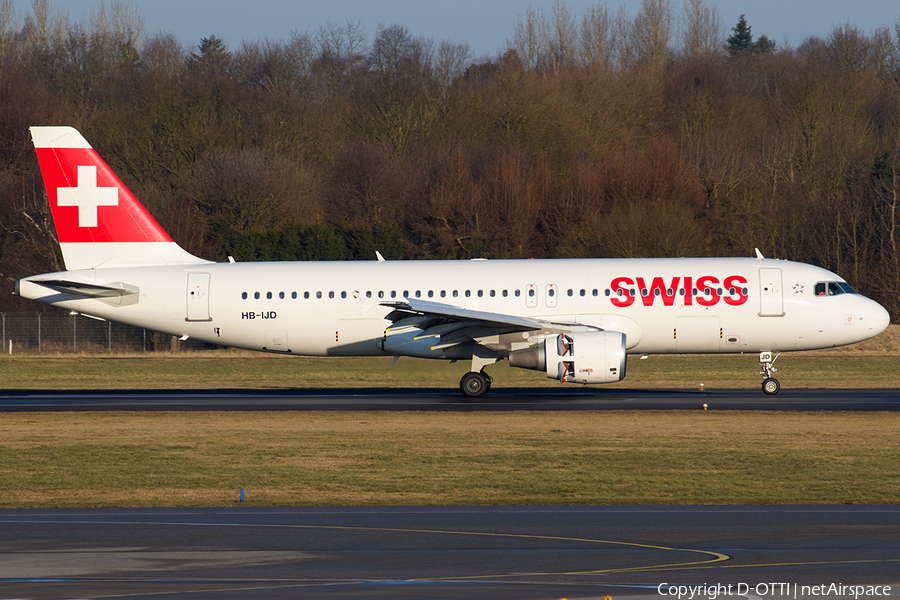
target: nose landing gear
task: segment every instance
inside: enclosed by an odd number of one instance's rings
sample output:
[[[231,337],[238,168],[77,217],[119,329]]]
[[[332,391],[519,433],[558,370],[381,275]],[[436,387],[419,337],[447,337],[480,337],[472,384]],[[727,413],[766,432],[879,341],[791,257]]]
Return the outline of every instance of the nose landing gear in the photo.
[[[760,372],[765,378],[762,384],[762,391],[767,395],[776,395],[780,390],[780,384],[777,379],[773,378],[772,374],[778,370],[773,365],[779,354],[773,358],[771,351],[760,352],[759,360],[762,368]]]

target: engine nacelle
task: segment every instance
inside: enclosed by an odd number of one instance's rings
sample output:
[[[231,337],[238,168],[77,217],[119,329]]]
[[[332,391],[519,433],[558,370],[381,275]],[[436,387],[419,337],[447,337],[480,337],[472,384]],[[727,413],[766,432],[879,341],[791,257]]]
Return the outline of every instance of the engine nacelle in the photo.
[[[588,384],[599,383],[610,383],[622,380],[626,374],[626,339],[624,333],[611,331],[594,331],[554,335],[544,338],[543,343],[529,349],[511,353],[509,358],[511,366],[545,371],[548,378],[557,379],[562,382],[572,382]]]

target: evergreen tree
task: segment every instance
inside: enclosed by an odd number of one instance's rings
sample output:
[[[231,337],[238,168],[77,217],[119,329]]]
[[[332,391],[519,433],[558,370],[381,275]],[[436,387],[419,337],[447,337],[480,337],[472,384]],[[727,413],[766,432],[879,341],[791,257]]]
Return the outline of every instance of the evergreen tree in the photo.
[[[776,47],[776,43],[765,35],[761,35],[758,39],[752,46],[752,52],[754,55],[759,54],[764,54],[773,53]]]
[[[745,15],[742,13],[737,24],[733,29],[733,34],[727,39],[726,48],[730,56],[734,57],[741,54],[752,52],[753,48],[753,41],[751,31],[751,27],[747,25]]]
[[[222,40],[214,35],[212,35],[208,38],[202,38],[201,42],[198,46],[199,53],[191,53],[189,60],[189,66],[192,71],[207,75],[215,75],[224,74],[226,69],[230,63],[232,56],[227,50]]]

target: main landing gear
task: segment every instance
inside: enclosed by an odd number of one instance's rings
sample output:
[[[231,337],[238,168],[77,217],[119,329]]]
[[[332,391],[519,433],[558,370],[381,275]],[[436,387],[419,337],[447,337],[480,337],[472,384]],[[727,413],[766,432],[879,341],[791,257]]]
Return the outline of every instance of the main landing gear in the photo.
[[[780,390],[780,384],[777,379],[773,378],[772,374],[778,370],[773,365],[778,356],[773,357],[771,352],[761,352],[759,360],[762,368],[760,372],[765,378],[762,384],[762,391],[767,395],[776,395]]]
[[[464,396],[468,398],[480,398],[490,389],[492,381],[491,377],[485,373],[484,368],[489,365],[497,362],[498,357],[496,352],[486,347],[476,343],[473,348],[472,364],[470,371],[461,377],[460,388]]]
[[[468,398],[480,398],[490,389],[493,379],[482,370],[478,372],[467,372],[461,379],[460,384],[460,388],[464,396]]]

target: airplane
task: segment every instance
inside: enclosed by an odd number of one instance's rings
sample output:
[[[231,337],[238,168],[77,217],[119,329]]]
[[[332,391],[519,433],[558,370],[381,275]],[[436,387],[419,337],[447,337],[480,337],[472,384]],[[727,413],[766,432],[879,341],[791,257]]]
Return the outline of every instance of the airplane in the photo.
[[[479,399],[493,383],[484,368],[504,359],[512,366],[539,371],[563,383],[599,384],[621,381],[626,375],[627,355],[716,353],[759,353],[762,392],[771,395],[780,392],[774,362],[781,352],[820,349],[856,343],[878,335],[888,327],[890,316],[881,305],[855,292],[847,282],[830,271],[808,264],[764,258],[758,249],[752,258],[582,259],[385,261],[379,252],[372,261],[316,262],[213,262],[194,256],[175,243],[75,128],[53,126],[30,128],[57,233],[66,271],[25,277],[15,283],[15,294],[84,315],[214,344],[285,355],[326,356],[390,356],[472,361],[459,386],[464,396]]]

